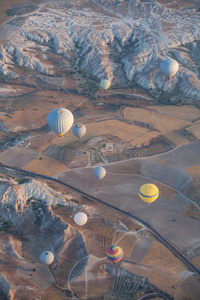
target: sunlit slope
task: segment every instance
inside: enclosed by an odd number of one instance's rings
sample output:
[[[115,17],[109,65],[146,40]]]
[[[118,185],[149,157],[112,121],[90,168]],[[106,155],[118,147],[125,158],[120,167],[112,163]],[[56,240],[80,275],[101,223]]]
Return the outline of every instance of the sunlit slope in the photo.
[[[191,8],[176,10],[164,7],[158,3],[152,2],[111,2],[95,2],[90,0],[74,2],[50,3],[45,5],[35,14],[31,15],[23,21],[23,26],[17,31],[13,32],[12,41],[8,39],[1,46],[1,74],[19,78],[19,70],[12,65],[24,67],[49,76],[55,76],[56,68],[48,58],[50,52],[59,57],[70,63],[74,70],[82,72],[84,76],[94,79],[99,83],[103,79],[108,79],[113,87],[122,87],[128,83],[134,82],[150,92],[152,96],[163,102],[169,100],[175,104],[183,101],[200,100],[199,61],[200,46],[199,19],[198,11]],[[160,70],[160,64],[168,56],[178,61],[179,67],[178,73],[169,80]],[[63,63],[59,65],[65,67]]]

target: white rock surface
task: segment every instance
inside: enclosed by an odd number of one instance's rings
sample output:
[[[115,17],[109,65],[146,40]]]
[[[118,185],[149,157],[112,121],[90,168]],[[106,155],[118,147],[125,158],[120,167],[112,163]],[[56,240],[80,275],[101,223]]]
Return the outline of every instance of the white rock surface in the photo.
[[[36,199],[41,200],[49,207],[52,205],[56,205],[58,204],[66,206],[74,206],[76,205],[70,202],[71,197],[67,195],[64,195],[53,190],[45,184],[40,182],[33,179],[26,183],[17,185],[17,182],[13,183],[13,181],[7,181],[1,180],[0,189],[0,202],[4,205],[10,205],[17,211],[22,211],[26,205],[26,200],[32,197]],[[67,198],[69,201],[64,200]]]

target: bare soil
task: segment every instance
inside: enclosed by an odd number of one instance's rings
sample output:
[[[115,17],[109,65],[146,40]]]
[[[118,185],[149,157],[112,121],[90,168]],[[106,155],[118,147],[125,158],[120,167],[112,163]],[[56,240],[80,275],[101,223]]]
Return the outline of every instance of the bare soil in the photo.
[[[51,159],[51,158],[44,155],[40,155],[37,157],[29,163],[24,166],[24,169],[37,173],[44,175],[50,176],[52,177],[59,173],[60,173],[67,170],[69,168],[65,165],[60,163],[55,160]]]
[[[195,176],[200,175],[200,165],[198,165],[188,168],[186,168],[185,171],[192,176]]]
[[[177,299],[190,300],[198,300],[200,292],[200,284],[199,277],[196,276],[191,274],[190,278],[186,279],[188,280],[183,280],[180,285],[175,291],[174,295]],[[192,293],[191,291],[192,288]]]
[[[191,259],[191,261],[199,270],[200,266],[200,256],[196,256],[195,258]]]
[[[199,131],[200,129],[200,125],[199,121],[198,121],[193,124],[195,125],[192,125],[186,128],[186,130],[196,137],[198,139],[200,139],[200,135]]]
[[[34,159],[38,154],[38,153],[20,146],[17,145],[12,148],[9,149],[4,152],[3,153],[0,158],[1,162],[5,163],[6,164],[22,168],[28,163]]]
[[[185,214],[197,219],[198,220],[200,220],[200,212],[197,208],[193,203],[190,203],[187,207],[185,211]]]

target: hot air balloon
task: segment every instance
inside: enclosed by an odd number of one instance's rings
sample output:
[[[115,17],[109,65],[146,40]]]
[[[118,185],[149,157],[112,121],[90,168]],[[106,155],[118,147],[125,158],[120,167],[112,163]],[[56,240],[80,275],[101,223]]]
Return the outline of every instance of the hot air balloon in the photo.
[[[110,81],[106,79],[102,80],[101,79],[100,86],[101,88],[105,90],[107,90],[110,86]]]
[[[141,199],[142,200],[150,205],[150,203],[154,202],[158,197],[159,195],[159,191],[156,185],[149,183],[145,184],[140,187],[139,195]]]
[[[119,262],[122,259],[123,255],[123,250],[118,246],[114,245],[110,247],[109,247],[106,252],[106,256],[107,256],[109,260],[113,261],[115,263]]]
[[[75,124],[72,128],[72,131],[75,136],[79,138],[79,139],[83,137],[86,132],[86,128],[83,124],[77,123],[79,124]]]
[[[48,114],[47,121],[48,124],[51,129],[52,130],[60,135],[61,138],[72,126],[74,121],[74,119],[73,114],[68,110],[64,108],[58,108],[53,110]]]
[[[104,178],[106,174],[106,170],[102,167],[96,167],[93,172],[96,178],[98,178],[100,180]]]
[[[165,74],[168,78],[169,79],[174,75],[176,74],[179,68],[179,66],[177,62],[174,59],[168,58],[167,59],[163,61],[160,65],[161,70],[163,74]]]
[[[43,251],[45,252],[41,253],[40,258],[41,263],[45,264],[46,265],[50,265],[54,260],[54,256],[52,252],[48,251]]]
[[[74,221],[77,225],[82,226],[87,223],[88,218],[86,214],[82,212],[78,212],[74,217]]]

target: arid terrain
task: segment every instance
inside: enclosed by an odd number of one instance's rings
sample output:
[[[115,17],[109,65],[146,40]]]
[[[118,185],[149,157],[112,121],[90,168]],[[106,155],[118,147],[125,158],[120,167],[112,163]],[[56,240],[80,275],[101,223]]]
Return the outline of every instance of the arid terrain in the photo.
[[[169,1],[155,0],[116,1],[112,0],[44,1],[2,0],[0,4],[0,247],[0,299],[18,300],[115,299],[152,299],[199,300],[200,288],[200,111],[200,1]],[[76,123],[81,122],[86,126],[86,134],[79,140],[73,134],[71,129],[61,138],[47,126],[47,117],[50,111],[59,107],[67,108],[72,112]],[[140,199],[138,194],[141,185],[148,182],[153,183],[159,188],[159,198],[149,206]],[[167,56],[179,62],[179,71],[170,79],[161,73],[160,64]],[[106,258],[106,249],[113,244],[120,246],[124,252],[124,258],[115,265]],[[48,250],[54,254],[54,261],[49,267],[40,263],[40,253]],[[88,215],[88,221],[82,228],[74,223],[74,215],[81,210]],[[93,175],[94,166],[104,166],[107,176],[100,181]],[[102,79],[108,79],[112,86],[107,90],[101,90],[99,84]]]

